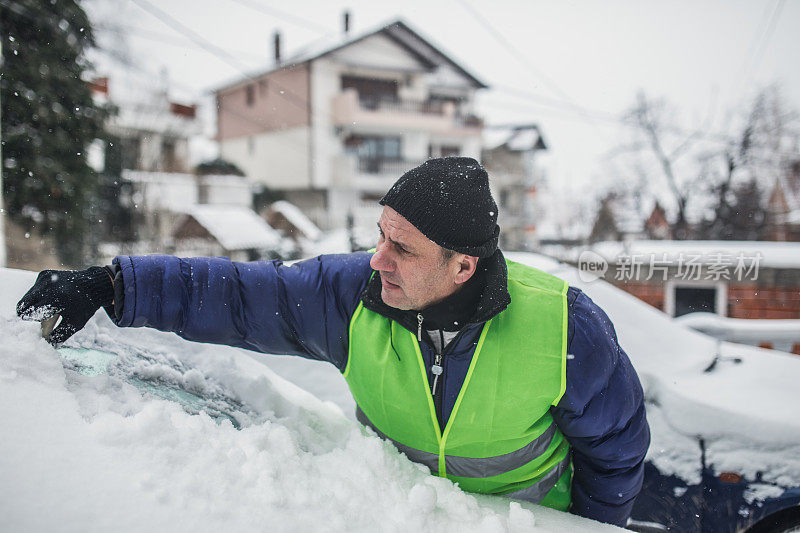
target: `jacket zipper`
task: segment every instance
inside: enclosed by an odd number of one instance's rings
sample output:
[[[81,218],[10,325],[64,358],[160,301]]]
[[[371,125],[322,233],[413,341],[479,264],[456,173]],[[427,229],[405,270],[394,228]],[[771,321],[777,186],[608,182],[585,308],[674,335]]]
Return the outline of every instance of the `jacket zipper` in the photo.
[[[433,376],[432,395],[436,399],[436,393],[439,377],[442,373],[443,369],[441,365],[442,359],[441,353],[435,353],[435,359],[431,368],[431,372]],[[419,342],[422,343],[422,329],[423,317],[421,313],[417,313],[418,331],[417,337]]]
[[[461,329],[457,334],[449,343],[447,349],[443,348],[441,353],[436,355],[434,363],[432,367],[432,373],[438,364],[439,373],[442,377],[442,386],[440,389],[435,386],[439,376],[435,375],[432,395],[437,416],[441,431],[444,432],[446,426],[444,422],[443,408],[444,370],[444,360],[450,347],[454,346],[465,330]]]
[[[434,362],[430,369],[433,376],[432,390],[431,393],[440,429],[443,433],[445,427],[443,417],[443,394],[439,393],[438,382],[443,373],[443,361],[447,351],[444,346],[444,341],[443,336],[440,330],[442,348],[440,353],[435,353]],[[423,317],[421,313],[417,313],[417,338],[421,347],[422,339],[422,329]],[[448,344],[448,348],[456,343],[456,340],[463,334],[464,328],[457,333],[457,334]]]

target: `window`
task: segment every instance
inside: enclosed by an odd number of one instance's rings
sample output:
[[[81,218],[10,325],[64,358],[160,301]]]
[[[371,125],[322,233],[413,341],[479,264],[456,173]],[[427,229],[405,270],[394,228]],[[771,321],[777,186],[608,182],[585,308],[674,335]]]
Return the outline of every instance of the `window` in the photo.
[[[162,151],[163,169],[168,172],[178,172],[182,170],[177,159],[176,142],[174,139],[164,139],[162,142]]]
[[[369,174],[392,173],[397,173],[402,166],[402,146],[400,137],[365,136],[353,135],[344,140],[345,147],[348,153],[356,155],[358,160],[358,170]]]
[[[360,159],[369,159],[400,160],[402,155],[401,146],[401,137],[365,136],[354,136],[348,137],[345,141],[345,146],[350,153],[355,153]]]
[[[253,106],[255,101],[255,91],[254,86],[251,84],[246,86],[245,90],[246,94],[246,103],[248,107]]]
[[[441,154],[441,157],[451,157],[451,156],[455,157],[460,155],[460,147],[456,146],[442,146],[440,150]]]
[[[711,288],[675,287],[675,317],[694,312],[715,312],[716,288]]]
[[[342,89],[354,88],[357,92],[361,103],[369,107],[373,105],[377,107],[378,103],[384,101],[397,101],[398,84],[397,80],[391,80],[351,76],[342,76]]]
[[[676,317],[695,312],[702,312],[715,313],[725,316],[727,305],[727,286],[725,282],[691,283],[678,283],[670,281],[665,284],[665,311],[670,315]]]
[[[456,145],[450,145],[430,144],[428,148],[428,154],[429,158],[434,157],[442,157],[461,156],[461,147]]]

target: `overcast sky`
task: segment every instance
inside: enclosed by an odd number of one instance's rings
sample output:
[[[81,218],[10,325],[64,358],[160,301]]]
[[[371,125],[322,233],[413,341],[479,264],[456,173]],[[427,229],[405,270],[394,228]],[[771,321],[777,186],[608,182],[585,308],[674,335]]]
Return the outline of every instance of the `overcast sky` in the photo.
[[[143,85],[151,85],[161,69],[168,69],[171,93],[181,100],[209,103],[209,90],[241,75],[242,70],[259,71],[272,66],[272,32],[280,29],[287,54],[325,36],[341,33],[341,13],[349,8],[354,34],[401,18],[490,87],[479,96],[479,112],[488,124],[539,123],[550,149],[545,162],[551,186],[573,190],[598,188],[613,181],[604,163],[612,149],[627,139],[627,129],[616,120],[634,102],[637,90],[668,100],[674,106],[676,122],[688,130],[700,128],[713,133],[734,133],[734,120],[761,86],[778,83],[788,103],[800,110],[800,0],[613,1],[409,0],[401,2],[317,0],[272,1],[264,0],[87,0],[84,4],[98,27],[100,42],[127,51],[138,66],[137,75]],[[175,30],[182,24],[200,37],[194,41]]]

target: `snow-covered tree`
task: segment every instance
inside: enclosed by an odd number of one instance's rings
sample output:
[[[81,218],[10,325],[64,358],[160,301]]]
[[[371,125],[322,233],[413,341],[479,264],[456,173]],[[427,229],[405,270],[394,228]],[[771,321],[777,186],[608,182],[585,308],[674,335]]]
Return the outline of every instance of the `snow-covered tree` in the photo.
[[[777,87],[769,87],[759,92],[730,129],[730,134],[708,132],[708,127],[684,128],[678,122],[678,113],[666,101],[653,99],[640,92],[634,105],[624,116],[631,127],[633,142],[617,150],[615,158],[623,162],[615,168],[627,168],[637,182],[646,186],[651,196],[666,199],[671,212],[671,234],[678,239],[756,239],[761,236],[766,218],[765,192],[790,162],[798,157],[798,139],[797,114],[788,109]]]

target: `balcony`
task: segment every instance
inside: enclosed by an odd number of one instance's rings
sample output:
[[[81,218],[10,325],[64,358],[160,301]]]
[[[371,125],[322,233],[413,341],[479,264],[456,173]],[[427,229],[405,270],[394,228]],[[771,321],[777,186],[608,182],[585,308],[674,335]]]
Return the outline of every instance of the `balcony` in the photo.
[[[345,89],[342,93],[335,97],[332,104],[332,116],[334,125],[350,129],[360,125],[394,131],[403,130],[427,131],[457,136],[470,136],[479,134],[483,125],[481,120],[475,116],[460,114],[453,102],[436,102],[393,99],[359,98],[356,89]]]
[[[384,194],[401,175],[412,168],[422,164],[422,160],[410,160],[394,158],[364,158],[350,154],[337,157],[334,169],[333,183],[337,186],[365,192]]]

